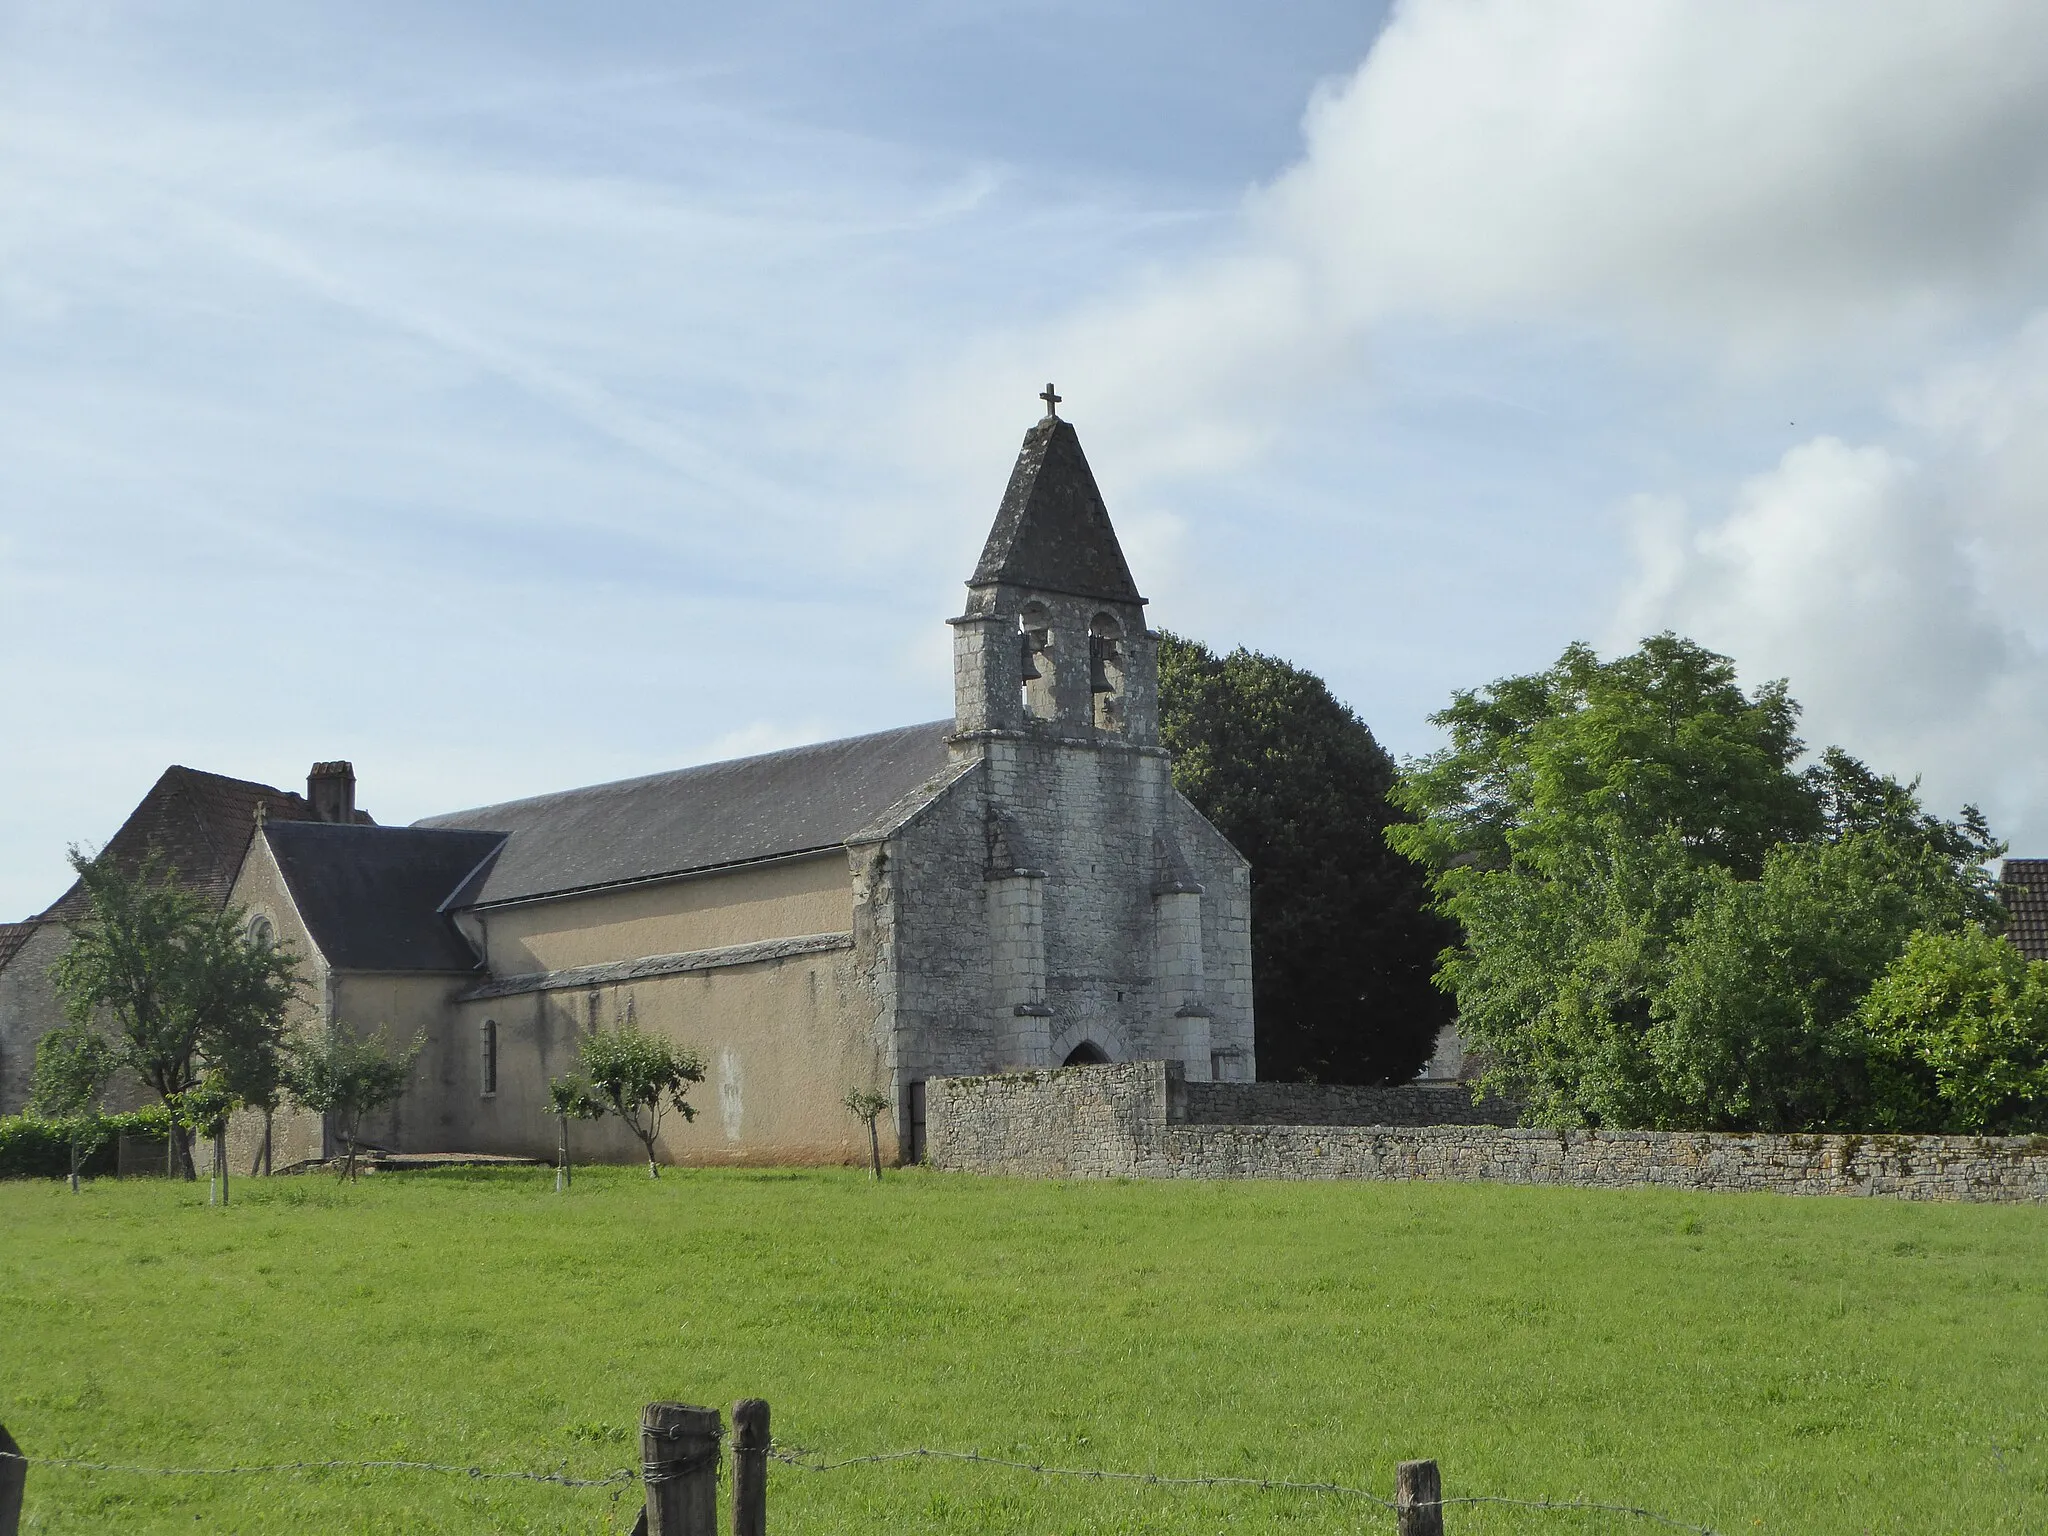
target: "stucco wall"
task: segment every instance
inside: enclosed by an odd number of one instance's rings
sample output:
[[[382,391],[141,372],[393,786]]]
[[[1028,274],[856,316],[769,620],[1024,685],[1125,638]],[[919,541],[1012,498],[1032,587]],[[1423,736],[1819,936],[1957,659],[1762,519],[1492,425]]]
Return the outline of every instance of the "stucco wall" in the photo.
[[[839,1102],[851,1087],[887,1086],[884,1048],[856,1005],[858,990],[851,940],[844,947],[818,953],[573,990],[539,990],[460,1003],[452,1008],[447,1050],[436,1057],[442,1107],[431,1131],[415,1119],[414,1134],[434,1140],[416,1150],[460,1149],[541,1156],[554,1154],[556,1125],[543,1111],[547,1082],[575,1069],[579,1040],[590,1031],[629,1021],[694,1049],[704,1061],[707,1079],[688,1094],[698,1118],[667,1117],[661,1145],[665,1160],[683,1164],[778,1164],[854,1161],[867,1157],[865,1133]],[[570,1128],[578,1158],[629,1162],[642,1156],[638,1142],[612,1120]],[[481,1093],[483,1023],[498,1024],[498,1090],[492,1097]],[[895,1155],[894,1133],[885,1116],[882,1127],[884,1157]]]
[[[852,923],[852,900],[844,853],[836,849],[826,854],[734,869],[720,873],[511,906],[482,912],[488,968],[498,976],[547,971],[645,956],[698,951],[793,935],[848,931]]]
[[[1704,1191],[1861,1195],[1933,1200],[2048,1201],[2048,1138],[1793,1136],[1660,1132],[1571,1133],[1478,1126],[1337,1126],[1201,1123],[1191,1119],[1198,1097],[1169,1062],[1142,1063],[932,1082],[928,1087],[930,1159],[935,1166],[959,1171],[1060,1177],[1417,1179],[1606,1187],[1658,1186]]]

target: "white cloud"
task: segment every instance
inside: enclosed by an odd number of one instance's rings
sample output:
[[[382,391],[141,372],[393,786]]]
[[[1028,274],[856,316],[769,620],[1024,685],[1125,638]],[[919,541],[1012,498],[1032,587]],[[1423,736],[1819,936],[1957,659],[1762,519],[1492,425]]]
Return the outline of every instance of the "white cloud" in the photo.
[[[1965,409],[1966,390],[1954,379],[1932,387],[1949,412],[1931,462],[1920,466],[1886,447],[1819,437],[1787,452],[1774,468],[1744,483],[1725,514],[1696,525],[1679,503],[1647,498],[1637,505],[1640,569],[1609,638],[1616,647],[1668,626],[1735,657],[1750,682],[1784,676],[1805,707],[1808,741],[1841,743],[1889,772],[1924,775],[1927,797],[1942,810],[1975,800],[2024,854],[2048,845],[2048,796],[2043,796],[2041,764],[2048,756],[2048,654],[2025,630],[2028,589],[2009,573],[2042,564],[2047,540],[2038,511],[2048,509],[2048,480],[2035,480],[2026,492],[2038,513],[2033,521],[1986,519],[1969,488],[1990,481],[2021,497],[2003,449],[2036,438],[2048,415],[2036,409],[2032,433],[2005,434],[1995,426],[2038,382],[2022,372],[2019,389],[1986,391]]]
[[[1230,248],[1081,304],[1063,320],[991,340],[934,391],[936,413],[984,419],[1021,375],[1085,380],[1090,430],[1113,441],[1132,474],[1198,474],[1253,458],[1293,414],[1357,362],[1375,327],[1390,321],[1576,328],[1640,343],[1651,337],[1721,361],[1888,357],[1964,320],[2037,299],[2048,263],[2048,9],[2031,0],[1974,0],[1877,11],[1858,0],[1557,0],[1412,0],[1398,8],[1361,67],[1310,104],[1301,161],[1247,198]]]

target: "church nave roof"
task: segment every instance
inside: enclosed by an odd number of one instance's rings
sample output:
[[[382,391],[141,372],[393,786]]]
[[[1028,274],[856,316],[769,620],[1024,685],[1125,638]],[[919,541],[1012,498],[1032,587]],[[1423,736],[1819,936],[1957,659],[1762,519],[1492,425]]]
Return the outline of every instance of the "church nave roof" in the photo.
[[[949,719],[427,818],[419,828],[475,830],[510,834],[495,862],[448,903],[451,908],[484,905],[592,889],[837,847],[948,766]]]

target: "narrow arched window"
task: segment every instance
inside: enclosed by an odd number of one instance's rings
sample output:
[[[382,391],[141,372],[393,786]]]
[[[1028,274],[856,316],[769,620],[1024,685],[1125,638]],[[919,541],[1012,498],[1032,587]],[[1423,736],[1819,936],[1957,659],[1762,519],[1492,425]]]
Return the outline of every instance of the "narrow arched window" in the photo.
[[[495,1020],[486,1019],[481,1026],[481,1058],[480,1089],[484,1096],[495,1096],[498,1086],[498,1051],[499,1047],[498,1026]]]
[[[1022,701],[1027,718],[1046,720],[1053,718],[1056,712],[1054,644],[1049,611],[1041,602],[1026,603],[1019,615]]]
[[[1093,703],[1093,721],[1098,728],[1115,731],[1123,729],[1124,658],[1121,649],[1121,627],[1111,615],[1103,613],[1096,615],[1090,626],[1090,686]]]

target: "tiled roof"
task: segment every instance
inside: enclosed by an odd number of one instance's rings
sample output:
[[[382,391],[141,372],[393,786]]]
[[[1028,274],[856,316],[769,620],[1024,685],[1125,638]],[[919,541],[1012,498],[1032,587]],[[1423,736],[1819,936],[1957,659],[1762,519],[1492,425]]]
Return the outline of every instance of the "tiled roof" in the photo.
[[[429,818],[416,825],[510,833],[502,853],[450,906],[481,905],[599,887],[835,847],[946,768],[951,719]]]
[[[167,769],[100,852],[124,869],[138,869],[152,848],[160,850],[182,885],[200,891],[216,904],[225,904],[255,828],[255,807],[262,802],[268,818],[280,821],[312,820],[312,810],[301,795],[259,783],[244,781],[175,765]],[[42,917],[70,918],[83,909],[83,893],[75,883]]]
[[[504,840],[500,833],[294,821],[269,823],[264,830],[296,909],[328,963],[343,970],[465,972],[478,968],[477,958],[442,909],[444,902]]]
[[[27,922],[0,924],[0,969],[4,967],[39,925],[34,921]]]
[[[1029,429],[970,587],[1000,582],[1119,602],[1142,603],[1091,471],[1071,423],[1050,416]]]
[[[2032,858],[2025,859],[2007,858],[2003,863],[2001,878],[2003,883],[2002,896],[2009,915],[2008,936],[2016,947],[2030,960],[2048,960],[2048,859]]]

